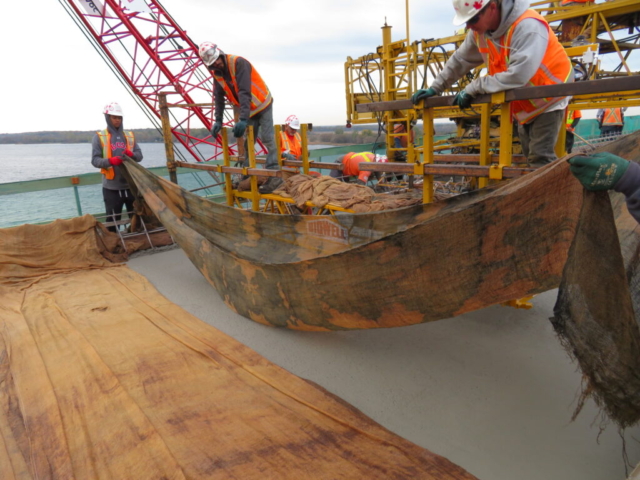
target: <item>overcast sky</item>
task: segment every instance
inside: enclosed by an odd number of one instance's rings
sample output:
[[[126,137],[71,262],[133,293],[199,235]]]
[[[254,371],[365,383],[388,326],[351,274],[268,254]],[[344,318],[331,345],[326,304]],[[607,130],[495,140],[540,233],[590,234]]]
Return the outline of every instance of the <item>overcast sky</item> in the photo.
[[[344,62],[348,56],[355,58],[374,51],[382,42],[380,27],[386,22],[393,27],[393,40],[406,38],[405,0],[299,0],[295,2],[279,0],[162,0],[162,5],[196,44],[206,40],[214,41],[226,52],[243,56],[253,63],[271,89],[274,99],[274,120],[280,124],[289,114],[297,114],[302,122],[323,125],[344,124],[346,116],[344,74]],[[0,133],[64,130],[92,130],[103,127],[102,107],[113,100],[119,102],[125,111],[125,128],[144,128],[153,126],[56,0],[33,0],[29,2],[4,2],[0,19],[0,41],[2,56]],[[453,12],[450,0],[411,0],[410,36],[412,40],[453,35],[455,29],[452,24]]]

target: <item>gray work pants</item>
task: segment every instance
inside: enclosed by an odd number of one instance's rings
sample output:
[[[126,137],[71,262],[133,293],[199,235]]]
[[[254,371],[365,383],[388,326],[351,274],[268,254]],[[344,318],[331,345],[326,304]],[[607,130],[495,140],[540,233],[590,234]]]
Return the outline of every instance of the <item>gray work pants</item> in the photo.
[[[555,152],[555,148],[560,129],[564,123],[565,110],[557,110],[555,111],[543,113],[534,118],[531,122],[523,125],[518,124],[518,133],[522,146],[523,153],[527,158],[529,165],[541,166],[552,162],[557,159]]]
[[[249,118],[248,125],[253,127],[254,131],[254,138],[260,138],[267,151],[266,164],[265,169],[279,169],[277,157],[274,127],[272,102],[270,106],[258,114]],[[244,166],[249,167],[248,151],[249,152],[246,136],[245,137],[245,153]]]

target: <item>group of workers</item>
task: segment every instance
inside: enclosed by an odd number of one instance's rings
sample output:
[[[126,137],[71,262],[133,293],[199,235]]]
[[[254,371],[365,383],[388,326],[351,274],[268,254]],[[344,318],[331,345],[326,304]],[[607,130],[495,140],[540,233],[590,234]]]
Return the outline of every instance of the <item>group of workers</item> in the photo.
[[[488,67],[488,75],[474,79],[454,97],[453,104],[463,109],[469,108],[477,95],[494,93],[526,86],[555,85],[573,81],[574,75],[572,64],[563,47],[545,19],[531,7],[529,0],[452,0],[455,11],[454,25],[466,25],[468,32],[462,44],[448,60],[429,88],[417,90],[410,99],[417,105],[425,99],[441,94],[473,69],[483,64]],[[215,137],[222,131],[225,102],[230,102],[238,116],[232,131],[237,140],[243,136],[248,125],[253,127],[256,138],[260,138],[267,151],[265,169],[280,169],[274,135],[273,98],[267,85],[253,65],[243,57],[225,53],[213,42],[203,42],[199,47],[199,56],[214,78],[213,94],[215,119],[210,133]],[[568,148],[571,152],[575,128],[581,116],[580,111],[574,111],[568,119],[566,113],[570,97],[552,97],[511,102],[511,114],[518,124],[518,133],[524,154],[531,166],[542,166],[556,160],[555,147],[560,130],[566,121]],[[113,174],[104,176],[103,189],[107,213],[118,217],[124,204],[129,210],[129,192],[119,170],[123,154],[138,162],[142,160],[142,155],[131,134],[125,134],[122,128],[122,113],[119,106],[112,104],[105,109],[108,129],[97,134],[93,142],[93,166]],[[599,188],[605,185],[629,194],[629,182],[638,184],[640,180],[637,164],[594,156],[588,157],[573,157],[571,168],[581,182],[586,183],[590,174],[597,175],[605,163],[616,166],[616,183],[603,183],[597,178],[590,178]],[[281,140],[281,157],[288,159],[299,159],[301,154],[298,119],[293,115],[287,118]],[[360,172],[356,163],[377,160],[372,152],[352,153],[341,157],[342,171],[331,175],[346,178],[354,175],[359,183],[365,183],[370,172]],[[598,117],[603,135],[622,131],[623,108],[599,112]],[[260,188],[260,193],[270,193],[282,183],[281,177],[270,177]],[[640,206],[638,192],[630,194],[636,213]],[[248,156],[244,155],[244,166],[248,166]],[[251,148],[245,138],[245,151]]]

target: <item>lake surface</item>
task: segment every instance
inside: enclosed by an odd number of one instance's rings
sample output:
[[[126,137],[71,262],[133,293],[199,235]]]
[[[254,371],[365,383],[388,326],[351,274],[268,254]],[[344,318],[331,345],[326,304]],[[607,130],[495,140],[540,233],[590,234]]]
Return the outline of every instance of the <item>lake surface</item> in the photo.
[[[98,171],[91,163],[91,144],[36,144],[26,145],[20,144],[0,145],[0,183],[8,183],[93,173]],[[101,185],[78,186],[78,192],[81,212],[78,211],[74,190],[70,187],[48,191],[33,192],[11,195],[0,195],[0,228],[10,227],[27,223],[40,223],[59,218],[67,218],[87,213],[100,214],[104,212],[104,205]],[[140,165],[147,167],[159,167],[167,165],[164,143],[141,143],[140,147],[144,157]],[[194,172],[179,175],[178,181],[180,185],[187,189],[193,189],[216,183],[208,172]],[[198,191],[197,194],[206,195],[219,192],[219,188]],[[327,147],[323,145],[308,146],[310,150]],[[191,156],[182,149],[185,158],[191,161]]]

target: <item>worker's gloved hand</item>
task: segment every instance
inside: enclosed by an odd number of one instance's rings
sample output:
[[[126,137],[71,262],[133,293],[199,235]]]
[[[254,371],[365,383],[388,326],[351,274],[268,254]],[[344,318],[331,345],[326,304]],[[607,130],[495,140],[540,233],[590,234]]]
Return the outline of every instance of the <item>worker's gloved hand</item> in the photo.
[[[285,152],[285,153],[282,154],[282,158],[286,159],[287,160],[297,160],[297,159],[294,155]]]
[[[468,109],[471,105],[473,101],[474,97],[470,96],[465,90],[461,90],[455,97],[453,101],[453,105],[457,106],[461,109]]]
[[[367,183],[359,179],[357,179],[355,183],[358,185],[363,185],[363,187]]]
[[[568,129],[567,127],[567,131],[571,133],[574,133],[575,129],[573,127],[569,127]]]
[[[131,150],[127,149],[124,151],[124,155],[125,155],[130,158],[134,159],[135,158],[133,152]]]
[[[112,166],[118,166],[122,164],[123,162],[123,161],[122,157],[118,156],[114,156],[114,157],[109,158],[109,161]]]
[[[213,125],[211,130],[211,134],[214,138],[217,137],[217,136],[222,129],[222,122],[218,121],[216,121]]]
[[[430,97],[438,95],[436,91],[432,88],[427,88],[429,89],[421,89],[417,91],[412,95],[411,100],[414,105],[418,103],[422,100]]]
[[[235,125],[233,129],[233,133],[236,138],[239,138],[243,136],[247,126],[248,121],[240,119]]]
[[[588,156],[578,156],[572,157],[569,161],[570,165],[570,169],[573,174],[587,190],[593,191],[606,190],[613,188],[627,170],[630,162],[616,155],[606,152],[601,152]]]

